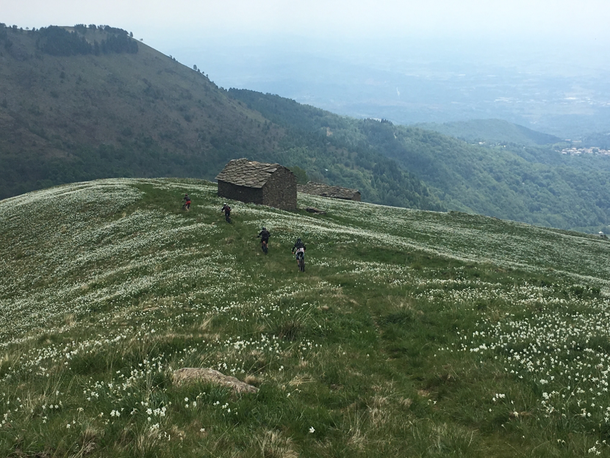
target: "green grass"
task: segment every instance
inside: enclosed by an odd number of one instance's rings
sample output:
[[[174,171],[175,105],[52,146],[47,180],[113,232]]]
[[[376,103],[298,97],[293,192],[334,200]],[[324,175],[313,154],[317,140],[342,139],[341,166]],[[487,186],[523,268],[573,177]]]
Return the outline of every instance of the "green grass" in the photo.
[[[475,216],[415,211],[299,195],[299,207],[310,205],[328,211],[322,216],[233,202],[233,224],[225,223],[214,185],[196,180],[105,180],[50,189],[0,201],[0,456],[234,457],[521,456],[555,457],[608,455],[610,398],[606,384],[610,369],[609,244],[597,238]],[[171,371],[184,367],[210,367],[259,387],[257,394],[235,395],[227,389],[203,383],[175,385]],[[290,252],[296,236],[307,244],[307,271],[300,273]],[[263,254],[256,235],[264,224],[272,232],[269,254]],[[181,211],[181,196],[187,191],[194,201],[190,212]]]

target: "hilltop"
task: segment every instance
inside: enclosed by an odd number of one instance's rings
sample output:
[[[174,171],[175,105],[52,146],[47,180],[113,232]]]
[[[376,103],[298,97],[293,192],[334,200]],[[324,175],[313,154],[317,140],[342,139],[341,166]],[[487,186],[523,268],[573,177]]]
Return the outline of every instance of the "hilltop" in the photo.
[[[598,237],[455,212],[431,212],[299,195],[299,207],[314,206],[327,212],[322,216],[233,202],[233,225],[223,222],[215,185],[201,180],[155,179],[113,179],[65,185],[0,201],[0,456],[192,456],[237,457],[456,456],[483,457],[608,455],[610,398],[606,381],[610,368],[610,243]],[[239,395],[210,383],[178,384],[172,373],[183,367],[210,367],[258,388],[257,393]],[[289,251],[298,235],[307,243],[306,273],[299,273]],[[256,235],[263,224],[272,232],[269,255],[261,253]],[[180,198],[187,190],[194,201],[191,212],[180,211]]]

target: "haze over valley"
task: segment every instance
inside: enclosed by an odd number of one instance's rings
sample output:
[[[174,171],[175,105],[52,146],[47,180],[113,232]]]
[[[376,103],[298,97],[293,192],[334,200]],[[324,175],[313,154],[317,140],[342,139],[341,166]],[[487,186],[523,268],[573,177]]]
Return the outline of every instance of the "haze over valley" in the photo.
[[[247,89],[280,95],[336,113],[361,118],[384,118],[400,124],[431,122],[441,123],[477,119],[502,119],[566,139],[581,139],[595,132],[610,132],[610,64],[600,56],[606,50],[598,45],[581,46],[566,39],[558,43],[518,41],[509,45],[500,41],[484,43],[473,39],[444,40],[429,38],[372,39],[364,41],[340,42],[331,40],[314,42],[288,36],[271,35],[266,37],[238,37],[226,36],[221,39],[200,39],[196,45],[183,42],[168,46],[168,52],[187,65],[196,63],[221,87]]]

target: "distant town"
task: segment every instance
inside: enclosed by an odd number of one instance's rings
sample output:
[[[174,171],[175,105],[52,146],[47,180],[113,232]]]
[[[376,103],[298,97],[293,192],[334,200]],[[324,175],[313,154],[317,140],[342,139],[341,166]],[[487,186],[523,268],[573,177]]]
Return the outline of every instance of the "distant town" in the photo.
[[[597,147],[581,148],[571,147],[573,148],[566,148],[561,151],[562,154],[574,156],[587,154],[601,156],[610,156],[610,150],[602,149]]]

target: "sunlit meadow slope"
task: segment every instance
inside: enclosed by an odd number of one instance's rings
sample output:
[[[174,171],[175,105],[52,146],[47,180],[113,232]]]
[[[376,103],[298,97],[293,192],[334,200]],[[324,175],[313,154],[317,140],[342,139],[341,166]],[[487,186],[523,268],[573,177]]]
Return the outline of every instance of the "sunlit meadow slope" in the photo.
[[[427,212],[299,195],[299,207],[314,206],[327,212],[315,215],[233,202],[233,225],[224,222],[214,184],[192,180],[116,179],[66,185],[0,201],[0,456],[186,457],[521,456],[610,456],[610,396],[607,389],[610,366],[610,242],[594,237],[459,213]],[[171,372],[182,367],[211,367],[260,388],[256,394],[235,395],[227,389],[204,383],[177,385]],[[306,272],[299,272],[290,251],[297,236],[307,243]],[[268,256],[261,252],[256,235],[264,224],[272,234]],[[190,212],[181,211],[181,196],[188,191],[194,202]]]

